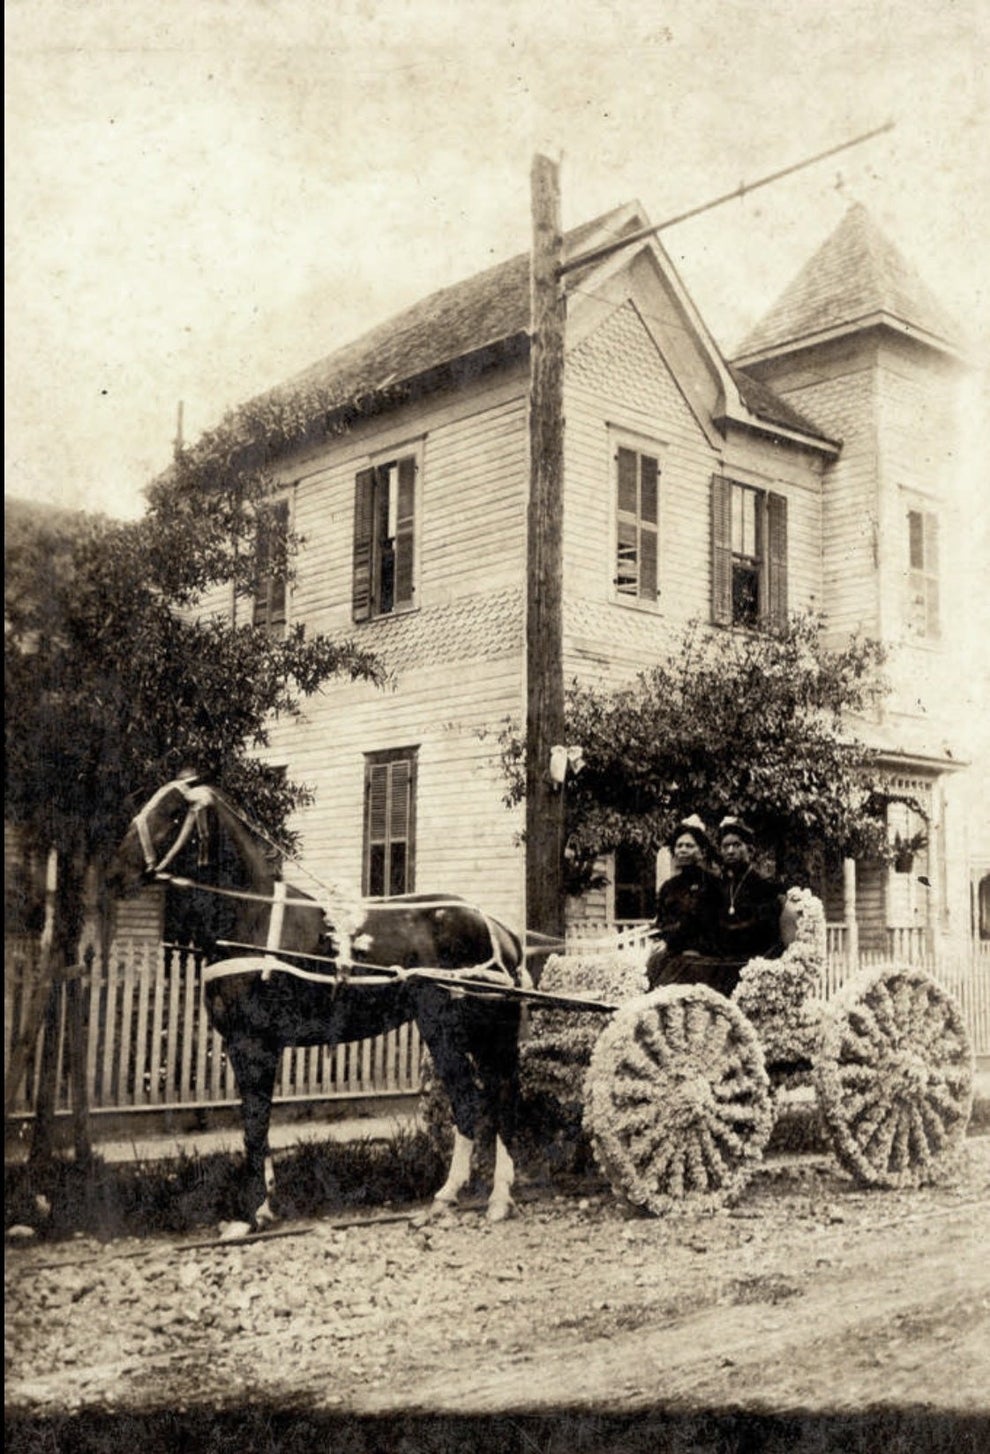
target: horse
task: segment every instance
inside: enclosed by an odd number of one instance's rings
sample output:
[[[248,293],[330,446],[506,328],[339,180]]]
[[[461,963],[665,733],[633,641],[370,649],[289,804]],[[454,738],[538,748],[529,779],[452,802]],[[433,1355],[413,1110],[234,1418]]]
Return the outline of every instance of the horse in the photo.
[[[240,1095],[245,1150],[247,1221],[256,1230],[273,1221],[274,1169],[268,1141],[273,1091],[282,1049],[289,1046],[334,1045],[379,1035],[414,1020],[450,1102],[455,1130],[450,1168],[423,1221],[450,1212],[469,1179],[472,1147],[482,1113],[486,1112],[496,1133],[495,1169],[485,1215],[496,1222],[511,1215],[514,1172],[511,1152],[519,1084],[520,998],[510,993],[528,984],[523,943],[513,931],[457,895],[414,894],[363,900],[330,890],[325,901],[282,879],[280,855],[258,830],[211,785],[186,775],[162,786],[134,816],[108,870],[108,885],[118,897],[156,880],[170,885],[179,903],[179,935],[205,951],[204,996],[209,1020],[224,1042]]]

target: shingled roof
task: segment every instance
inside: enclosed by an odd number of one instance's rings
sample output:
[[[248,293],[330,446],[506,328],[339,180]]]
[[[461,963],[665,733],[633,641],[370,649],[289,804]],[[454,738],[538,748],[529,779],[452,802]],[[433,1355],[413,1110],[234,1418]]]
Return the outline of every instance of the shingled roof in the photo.
[[[850,207],[841,223],[809,260],[738,349],[737,359],[742,365],[758,357],[785,352],[828,335],[852,332],[881,322],[903,333],[924,337],[927,342],[954,352],[957,330],[927,286],[894,245],[881,233],[864,206],[858,203]]]
[[[530,256],[527,252],[432,294],[290,378],[272,393],[283,397],[311,387],[330,388],[342,401],[379,392],[427,375],[470,355],[515,342],[528,345],[530,321]],[[564,240],[565,256],[579,253],[589,237],[615,226],[616,235],[635,224],[628,220],[629,209],[623,206],[566,233]]]
[[[524,253],[432,294],[283,382],[265,396],[285,401],[307,390],[326,391],[345,408],[358,398],[378,408],[417,381],[427,387],[440,374],[471,357],[523,354],[528,348],[530,324],[530,255]],[[746,406],[761,421],[823,439],[827,438],[817,426],[772,392],[770,388],[736,369],[731,372]],[[604,234],[617,237],[642,225],[642,214],[631,204],[610,211],[566,233],[564,240],[564,257],[576,256]],[[569,276],[569,284],[585,279],[583,270]]]

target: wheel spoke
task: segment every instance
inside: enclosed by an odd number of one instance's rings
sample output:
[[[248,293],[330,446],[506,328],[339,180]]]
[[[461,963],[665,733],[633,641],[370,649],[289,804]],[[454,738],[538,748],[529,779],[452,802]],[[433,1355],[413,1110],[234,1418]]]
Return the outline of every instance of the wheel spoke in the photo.
[[[620,1011],[598,1040],[589,1069],[586,1121],[597,1157],[617,1194],[658,1214],[669,1211],[679,1204],[714,1207],[741,1189],[761,1154],[773,1124],[769,1086],[756,1033],[734,1005],[703,986],[665,989]]]
[[[959,1006],[942,986],[918,969],[879,970],[848,985],[831,1003],[813,1073],[820,1103],[840,1163],[863,1183],[887,1186],[917,1185],[934,1178],[938,1166],[964,1133],[972,1102],[972,1058]]]

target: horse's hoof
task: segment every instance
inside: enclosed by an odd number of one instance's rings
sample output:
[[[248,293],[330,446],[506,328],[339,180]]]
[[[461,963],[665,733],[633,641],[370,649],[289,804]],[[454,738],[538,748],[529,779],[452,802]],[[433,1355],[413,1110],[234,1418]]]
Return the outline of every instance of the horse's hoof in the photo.
[[[243,1238],[250,1235],[252,1229],[249,1223],[244,1221],[224,1221],[219,1224],[220,1241],[228,1241]]]
[[[486,1209],[486,1219],[491,1223],[503,1222],[518,1214],[518,1207],[511,1197],[503,1200],[489,1202]]]
[[[435,1199],[428,1207],[417,1213],[410,1220],[411,1226],[417,1230],[427,1226],[434,1225],[443,1220],[452,1220],[456,1204],[446,1199],[441,1200]]]
[[[266,1199],[254,1214],[253,1222],[255,1230],[259,1231],[263,1231],[270,1227],[278,1220],[267,1199]]]

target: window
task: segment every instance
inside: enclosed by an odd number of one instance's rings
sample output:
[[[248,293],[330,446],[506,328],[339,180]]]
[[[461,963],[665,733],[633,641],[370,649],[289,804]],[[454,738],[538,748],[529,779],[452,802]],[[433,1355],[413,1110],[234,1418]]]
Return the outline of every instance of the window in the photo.
[[[416,457],[410,454],[359,472],[355,484],[352,613],[355,621],[361,621],[409,608],[414,602],[414,529]]]
[[[656,853],[634,845],[621,844],[614,851],[614,919],[619,922],[648,920],[653,918],[656,910]]]
[[[253,624],[267,627],[275,635],[284,635],[287,618],[287,590],[286,549],[289,525],[289,501],[281,500],[266,506],[259,512],[256,542],[256,583],[253,607]]]
[[[933,639],[939,636],[938,528],[938,517],[931,512],[913,509],[908,511],[908,590],[907,623],[909,632],[916,637]]]
[[[716,624],[746,626],[785,625],[787,616],[787,498],[715,475],[712,486],[713,555],[713,619]]]
[[[977,888],[977,902],[978,932],[980,940],[990,940],[990,875],[984,875],[979,881]]]
[[[411,892],[414,886],[414,838],[417,748],[405,748],[366,755],[365,778],[365,806],[362,892],[369,896],[393,895]]]
[[[619,596],[653,602],[657,599],[658,575],[658,518],[659,466],[657,457],[626,447],[619,447],[616,454],[617,502],[617,530],[615,588]]]

